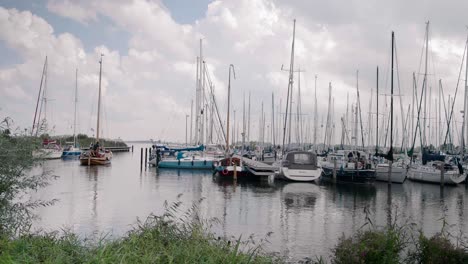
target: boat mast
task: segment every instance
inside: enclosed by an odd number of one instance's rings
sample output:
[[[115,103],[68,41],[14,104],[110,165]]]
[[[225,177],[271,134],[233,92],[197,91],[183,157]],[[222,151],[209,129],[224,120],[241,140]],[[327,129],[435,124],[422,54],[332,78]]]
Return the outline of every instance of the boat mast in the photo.
[[[468,129],[466,129],[467,117],[468,117],[467,112],[468,114],[467,107],[468,85],[468,79],[467,81],[468,75],[468,45],[466,45],[466,51],[467,57],[466,55],[465,74],[465,89],[463,115],[462,130],[462,134],[461,138],[462,144],[461,143],[462,149],[462,158],[464,158],[465,152],[465,137],[468,141]]]
[[[274,119],[275,121],[274,110],[274,93],[272,93],[272,125],[271,123],[272,141],[274,147],[276,143],[275,138],[275,124]]]
[[[315,86],[314,97],[314,128],[313,143],[315,151],[317,152],[316,142],[317,136],[317,120],[318,122],[317,113],[317,92],[316,94],[317,88],[317,75],[315,75],[315,83],[314,88]]]
[[[359,85],[359,70],[357,70],[356,75],[356,79],[357,97],[357,102],[358,108],[357,108],[359,112],[359,121],[361,133],[362,150],[363,149],[364,151],[364,140],[363,129],[362,118],[360,102]],[[356,136],[357,138],[357,135]]]
[[[99,85],[98,102],[97,120],[97,127],[96,138],[96,142],[100,141],[99,140],[100,124],[100,116],[101,98],[101,86],[102,70],[103,54],[102,53],[100,59],[99,63],[100,65],[99,80]]]
[[[41,115],[37,116],[38,107],[40,102],[41,93],[43,85],[44,78],[46,71],[47,59],[47,55],[45,59],[45,60],[41,77],[40,87],[37,99],[36,107],[34,116],[33,123],[31,131],[31,135],[32,137],[35,128],[38,129],[39,129],[39,124],[40,116]],[[38,124],[36,127],[36,117],[38,120]],[[37,130],[36,132],[36,137],[37,135]]]
[[[391,61],[391,87],[390,108],[390,149],[388,153],[389,166],[388,179],[388,184],[391,184],[392,165],[393,161],[393,95],[394,81],[393,83],[394,75],[394,33],[392,30],[392,46],[391,44],[392,49],[391,56],[392,56]]]
[[[227,131],[226,140],[226,155],[229,155],[229,134],[230,116],[230,96],[231,84],[230,86],[231,80],[231,67],[232,69],[234,78],[235,80],[235,74],[234,65],[232,64],[231,63],[229,67],[228,88],[228,93],[227,112],[227,122],[226,133]]]
[[[249,143],[250,145],[250,116],[251,118],[250,113],[250,104],[251,92],[249,91],[248,107],[248,119],[247,134],[247,140]]]
[[[379,68],[377,65],[376,72],[376,145],[375,149],[377,155],[378,152],[379,138],[379,125],[378,120],[379,122]]]
[[[290,98],[293,98],[289,95],[292,94],[292,88],[294,76],[293,77],[294,69],[294,54],[295,34],[295,25],[296,21],[294,18],[293,23],[293,31],[292,46],[291,50],[290,67],[288,89],[287,99],[286,104],[286,108],[285,121],[283,127],[283,144],[282,148],[283,154],[285,151],[284,147],[285,143],[286,129],[288,117],[288,107],[291,102],[290,103]],[[290,140],[290,132],[289,134],[289,141],[288,146],[289,148]]]
[[[74,109],[74,130],[73,134],[74,144],[73,142],[75,149],[76,147],[76,126],[77,108],[77,103],[78,101],[77,96],[77,92],[78,82],[77,84],[78,69],[76,69],[76,75],[75,92],[75,97],[74,104],[75,102]]]
[[[429,29],[429,20],[426,24],[426,41],[425,60],[425,68],[423,85],[423,89],[426,90],[426,93],[424,93],[424,120],[423,125],[424,123],[423,135],[423,139],[422,141],[424,146],[428,145],[427,144],[426,133],[427,112],[427,78],[428,50]]]

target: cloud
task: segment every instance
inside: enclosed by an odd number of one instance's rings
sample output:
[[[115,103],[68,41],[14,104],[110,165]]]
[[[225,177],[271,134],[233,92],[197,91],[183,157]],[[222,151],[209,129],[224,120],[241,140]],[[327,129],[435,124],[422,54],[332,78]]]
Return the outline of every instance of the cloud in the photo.
[[[362,115],[366,120],[371,90],[375,88],[375,67],[381,65],[381,93],[389,93],[390,31],[395,30],[397,38],[398,68],[405,109],[411,100],[412,72],[418,71],[424,35],[425,20],[432,19],[430,69],[437,74],[431,76],[431,87],[437,87],[438,78],[444,78],[445,95],[453,95],[465,39],[463,16],[448,16],[438,10],[450,10],[460,15],[463,3],[458,9],[451,1],[448,5],[434,2],[424,5],[402,1],[379,3],[368,1],[328,1],[319,3],[311,1],[241,0],[214,1],[207,6],[205,15],[192,24],[181,24],[174,20],[170,12],[161,1],[136,0],[132,1],[50,0],[47,7],[50,12],[80,22],[90,29],[104,18],[110,22],[112,30],[126,32],[130,35],[125,52],[110,49],[103,32],[102,44],[86,51],[83,43],[88,43],[85,37],[80,38],[73,32],[58,34],[47,17],[40,17],[28,11],[0,8],[0,39],[21,57],[21,63],[0,69],[0,91],[12,98],[11,91],[21,88],[23,92],[16,93],[25,101],[0,99],[2,109],[18,109],[21,104],[24,113],[14,116],[25,126],[29,126],[45,56],[49,58],[49,92],[55,110],[59,111],[61,119],[57,119],[57,133],[64,133],[68,131],[62,119],[70,119],[72,115],[70,108],[75,82],[75,68],[79,69],[78,79],[81,125],[84,132],[94,125],[99,67],[99,56],[103,52],[103,85],[110,137],[135,138],[157,138],[185,141],[185,115],[190,113],[190,102],[195,98],[195,63],[199,50],[199,39],[203,37],[203,52],[213,84],[222,116],[225,112],[229,64],[234,64],[237,78],[232,80],[232,108],[241,112],[243,95],[250,92],[252,96],[252,120],[259,120],[262,101],[269,117],[271,93],[275,93],[276,103],[285,103],[288,81],[288,73],[280,69],[289,67],[293,19],[297,19],[296,26],[295,67],[305,71],[301,76],[301,96],[303,112],[311,115],[313,108],[315,75],[318,74],[317,89],[319,108],[319,120],[326,118],[328,104],[328,83],[332,83],[335,102],[335,121],[339,130],[340,118],[346,111],[347,93],[351,104],[356,101],[356,69],[360,72],[359,77]],[[258,124],[253,124],[252,130],[254,139],[258,136]],[[335,131],[337,143],[342,133]],[[457,101],[457,109],[462,104]]]

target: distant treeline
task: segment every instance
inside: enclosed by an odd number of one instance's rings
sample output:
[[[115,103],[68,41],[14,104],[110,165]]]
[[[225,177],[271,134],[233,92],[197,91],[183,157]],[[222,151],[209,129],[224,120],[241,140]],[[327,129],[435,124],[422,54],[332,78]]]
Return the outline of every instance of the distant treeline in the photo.
[[[43,139],[47,138],[56,140],[59,144],[63,146],[73,144],[73,136],[69,135],[55,136],[49,136],[48,134],[44,134],[40,136],[42,140]],[[96,138],[94,137],[90,137],[85,134],[78,134],[77,137],[77,145],[81,148],[86,148],[95,143],[96,142]],[[120,139],[112,140],[114,139],[105,139],[101,138],[100,137],[99,142],[101,146],[110,147],[127,147],[127,144]]]

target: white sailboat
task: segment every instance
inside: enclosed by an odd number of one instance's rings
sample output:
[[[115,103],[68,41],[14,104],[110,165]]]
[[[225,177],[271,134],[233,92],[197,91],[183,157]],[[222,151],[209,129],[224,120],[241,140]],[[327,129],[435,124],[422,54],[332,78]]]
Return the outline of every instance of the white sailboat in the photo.
[[[418,108],[418,119],[416,127],[416,131],[423,128],[422,133],[421,146],[422,144],[421,159],[420,165],[415,163],[410,166],[407,177],[411,180],[432,183],[458,184],[466,180],[466,175],[462,169],[457,168],[451,164],[445,162],[446,158],[445,154],[433,154],[429,153],[425,146],[426,142],[426,136],[425,125],[421,126],[420,123],[419,113],[421,109],[422,100],[423,96],[427,96],[427,92],[425,93],[427,86],[427,73],[428,55],[429,33],[429,23],[428,21],[426,26],[425,61],[425,70],[422,91]],[[442,176],[442,171],[443,169],[443,179]],[[424,115],[424,122],[426,119]],[[414,148],[414,142],[413,144],[413,150]],[[415,141],[416,136],[414,138]]]
[[[103,147],[99,146],[100,118],[101,96],[101,86],[102,64],[102,60],[103,54],[101,54],[101,58],[99,62],[100,65],[99,80],[98,106],[97,117],[96,142],[95,147],[85,152],[80,155],[80,165],[106,165],[111,163],[112,156],[112,152],[103,148]]]
[[[317,156],[315,153],[303,151],[290,151],[282,155],[282,159],[278,162],[276,162],[272,165],[279,167],[274,178],[279,179],[294,181],[315,181],[321,178],[322,170],[317,162]],[[294,54],[295,32],[295,20],[294,20],[290,67],[289,72],[288,94],[287,97],[285,120],[283,130],[283,154],[285,151],[285,141],[288,113],[291,109],[291,103],[290,98],[292,98],[292,91],[294,75]],[[290,127],[289,134],[288,148],[289,148],[291,135],[291,129]],[[290,120],[289,126],[291,126],[291,118]]]
[[[376,169],[376,180],[380,181],[384,181],[396,183],[403,183],[406,178],[408,169],[408,165],[405,161],[405,159],[401,159],[397,162],[393,163],[393,113],[393,91],[394,85],[393,81],[394,77],[394,32],[392,32],[392,42],[391,75],[391,83],[390,122],[390,145],[389,154],[385,155],[389,162],[381,163],[377,164]],[[377,88],[377,99],[378,97],[378,86]],[[378,114],[377,117],[378,120]]]
[[[47,78],[48,60],[47,56],[46,56],[43,68],[38,96],[31,134],[31,136],[38,136],[39,131],[47,131],[47,117],[46,119],[47,111]],[[59,159],[62,154],[62,148],[55,140],[51,140],[47,138],[44,138],[41,146],[39,149],[32,152],[33,157],[37,158],[46,159]],[[44,116],[41,120],[42,112]]]
[[[77,93],[78,79],[77,81],[78,73],[78,69],[76,69],[76,82],[75,89],[74,110],[74,114],[73,135],[73,144],[71,145],[66,146],[63,151],[62,156],[63,158],[72,157],[76,157],[80,156],[82,152],[80,148],[77,146],[76,135],[76,126],[77,106]]]

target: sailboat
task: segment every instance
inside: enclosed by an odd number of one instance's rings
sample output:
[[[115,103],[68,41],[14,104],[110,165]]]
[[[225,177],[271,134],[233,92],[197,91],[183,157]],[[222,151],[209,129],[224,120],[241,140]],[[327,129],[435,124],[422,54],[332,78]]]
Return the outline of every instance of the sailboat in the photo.
[[[394,158],[393,153],[393,116],[394,112],[393,110],[393,106],[394,66],[394,33],[392,30],[392,43],[391,76],[391,83],[390,122],[390,149],[386,155],[380,155],[377,153],[378,139],[376,146],[376,156],[382,156],[389,161],[386,163],[378,163],[376,167],[376,180],[381,181],[385,181],[397,183],[402,183],[405,181],[408,169],[408,165],[404,162],[404,158],[395,163],[393,163]],[[378,101],[378,79],[377,81],[377,103]],[[377,115],[377,125],[378,123],[378,113]]]
[[[40,130],[45,131],[47,130],[47,121],[46,117],[47,111],[47,102],[48,100],[46,96],[47,90],[47,78],[48,60],[47,56],[46,56],[43,68],[38,96],[31,134],[31,136],[37,137]],[[34,150],[32,153],[33,157],[37,158],[46,159],[59,159],[62,154],[62,148],[55,140],[44,138],[41,146],[38,150]],[[42,111],[44,114],[42,121],[41,119]]]
[[[98,145],[94,145],[98,147],[94,150],[90,149],[79,156],[81,166],[82,165],[106,165],[111,163],[112,156],[112,152],[103,148]],[[103,54],[101,54],[101,58],[99,62],[100,66],[99,79],[98,105],[97,116],[96,142],[97,143],[99,142],[100,122],[101,95],[101,88],[102,66],[102,60]]]
[[[81,155],[82,151],[81,150],[77,145],[76,136],[76,125],[77,105],[77,87],[78,79],[77,81],[78,73],[78,69],[76,69],[75,95],[74,106],[74,119],[73,130],[74,128],[73,135],[73,144],[65,147],[62,154],[62,158],[72,157],[76,157]]]
[[[441,153],[430,153],[427,147],[426,138],[426,124],[420,125],[420,114],[424,96],[427,96],[427,92],[425,93],[427,86],[427,74],[429,35],[429,21],[426,25],[425,62],[425,69],[421,95],[419,104],[416,128],[414,132],[413,143],[412,147],[410,151],[411,157],[413,152],[418,128],[421,135],[421,164],[413,163],[409,169],[407,177],[411,180],[432,183],[455,184],[461,183],[465,180],[467,175],[464,173],[461,164],[457,161],[455,162],[458,167],[446,162],[446,156]],[[447,129],[450,129],[450,120],[449,120]],[[440,176],[442,175],[441,170],[444,170],[443,178]],[[424,122],[426,119],[424,115]]]
[[[294,19],[290,67],[289,72],[288,94],[287,99],[285,120],[283,130],[283,147],[282,149],[283,153],[282,158],[279,162],[275,162],[273,166],[279,167],[275,174],[275,178],[283,180],[308,182],[320,180],[322,170],[318,163],[316,154],[308,151],[291,151],[289,150],[291,134],[291,118],[289,125],[290,126],[289,131],[288,152],[285,154],[285,141],[288,112],[292,109],[291,106],[292,91],[294,75],[294,55],[295,33],[295,25],[296,21]]]
[[[243,168],[242,159],[237,157],[232,157],[230,150],[229,136],[230,122],[230,102],[231,80],[231,69],[232,69],[234,80],[235,78],[235,72],[234,65],[230,64],[229,68],[228,87],[227,117],[226,136],[226,149],[225,158],[220,160],[214,163],[214,171],[223,177],[231,177],[235,175],[238,176],[243,176],[247,175],[247,171]]]

